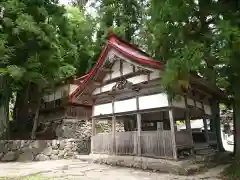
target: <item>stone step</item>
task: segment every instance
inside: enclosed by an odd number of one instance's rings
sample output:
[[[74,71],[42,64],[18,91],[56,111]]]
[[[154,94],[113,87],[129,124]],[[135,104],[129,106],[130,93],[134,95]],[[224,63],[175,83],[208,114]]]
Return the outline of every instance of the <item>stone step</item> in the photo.
[[[195,151],[196,155],[202,155],[215,154],[216,152],[217,151],[211,148],[206,148],[204,149],[197,150]]]

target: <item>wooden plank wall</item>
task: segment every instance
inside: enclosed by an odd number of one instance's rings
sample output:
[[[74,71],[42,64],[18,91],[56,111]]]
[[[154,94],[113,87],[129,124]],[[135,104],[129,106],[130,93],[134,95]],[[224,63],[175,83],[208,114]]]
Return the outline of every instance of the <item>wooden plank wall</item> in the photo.
[[[91,140],[92,141],[93,141],[91,149],[92,151],[92,153],[109,154],[112,152],[112,134],[110,133],[101,133],[97,134],[98,135],[92,137]]]
[[[141,154],[142,156],[158,158],[169,159],[173,159],[173,152],[171,132],[169,131],[142,131],[141,134]],[[140,142],[138,142],[137,133],[136,131],[130,131],[126,132],[116,132],[116,154],[119,155],[137,155],[138,150],[138,146],[136,145]],[[109,154],[113,153],[112,150],[113,145],[112,144],[112,137],[111,133],[100,133],[93,137],[92,136],[93,145],[92,149],[92,153],[102,153]]]
[[[85,120],[89,119],[91,116],[92,112],[91,108],[87,108],[75,106],[71,106],[67,107],[67,118],[74,118],[78,119]]]
[[[141,150],[142,156],[152,157],[157,158],[163,158],[172,159],[173,157],[173,151],[172,142],[171,131],[142,131],[141,138]]]
[[[189,147],[193,146],[192,136],[190,131],[184,130],[180,130],[182,131],[177,131],[176,134],[176,141],[177,147],[181,148],[182,147]]]
[[[137,145],[136,147],[137,141],[137,132],[135,131],[130,131],[126,132],[117,132],[116,135],[116,154],[121,155],[135,155],[137,152]]]

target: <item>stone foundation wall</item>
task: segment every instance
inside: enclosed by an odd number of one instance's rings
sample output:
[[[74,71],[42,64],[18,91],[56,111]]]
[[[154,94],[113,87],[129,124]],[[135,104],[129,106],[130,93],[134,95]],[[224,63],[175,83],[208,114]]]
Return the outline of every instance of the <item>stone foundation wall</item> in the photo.
[[[34,140],[36,141],[30,140],[1,140],[0,143],[0,161],[43,161],[48,160],[67,159],[76,158],[77,155],[84,154],[89,154],[90,152],[90,141],[85,140],[73,139],[65,139],[61,140]]]
[[[90,121],[82,120],[82,121],[74,119],[64,119],[58,126],[56,130],[56,136],[61,139],[62,138],[74,138],[86,140],[90,140],[91,139],[92,127],[92,122]],[[97,133],[104,132],[108,133],[112,131],[112,124],[111,126],[112,121],[110,120],[99,120],[101,121],[96,121],[96,129]],[[117,121],[116,124],[116,130],[117,132],[121,132],[124,131],[124,122],[122,121]]]

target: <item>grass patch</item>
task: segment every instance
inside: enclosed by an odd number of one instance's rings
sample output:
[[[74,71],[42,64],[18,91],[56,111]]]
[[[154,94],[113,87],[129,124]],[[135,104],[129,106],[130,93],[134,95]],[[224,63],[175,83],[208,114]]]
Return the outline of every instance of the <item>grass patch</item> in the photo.
[[[223,176],[223,180],[240,180],[240,160],[236,160],[232,162],[230,166],[225,169],[222,174]]]
[[[52,180],[52,178],[43,177],[39,175],[35,175],[31,176],[19,177],[0,177],[0,180]]]

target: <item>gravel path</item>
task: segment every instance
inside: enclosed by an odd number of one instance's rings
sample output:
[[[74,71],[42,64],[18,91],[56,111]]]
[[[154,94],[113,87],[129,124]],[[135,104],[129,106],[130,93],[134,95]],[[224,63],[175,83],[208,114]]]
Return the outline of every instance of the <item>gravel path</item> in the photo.
[[[53,177],[58,180],[68,179],[73,180],[198,180],[202,179],[215,180],[219,180],[218,176],[221,171],[226,167],[224,166],[220,166],[216,168],[211,169],[207,172],[203,174],[192,176],[179,176],[170,174],[158,173],[142,171],[138,169],[125,168],[119,167],[114,167],[105,165],[93,164],[88,162],[76,160],[59,160],[55,161],[33,162],[28,162],[24,163],[22,162],[4,163],[0,163],[0,177],[6,177],[27,176],[39,174],[45,177]]]

